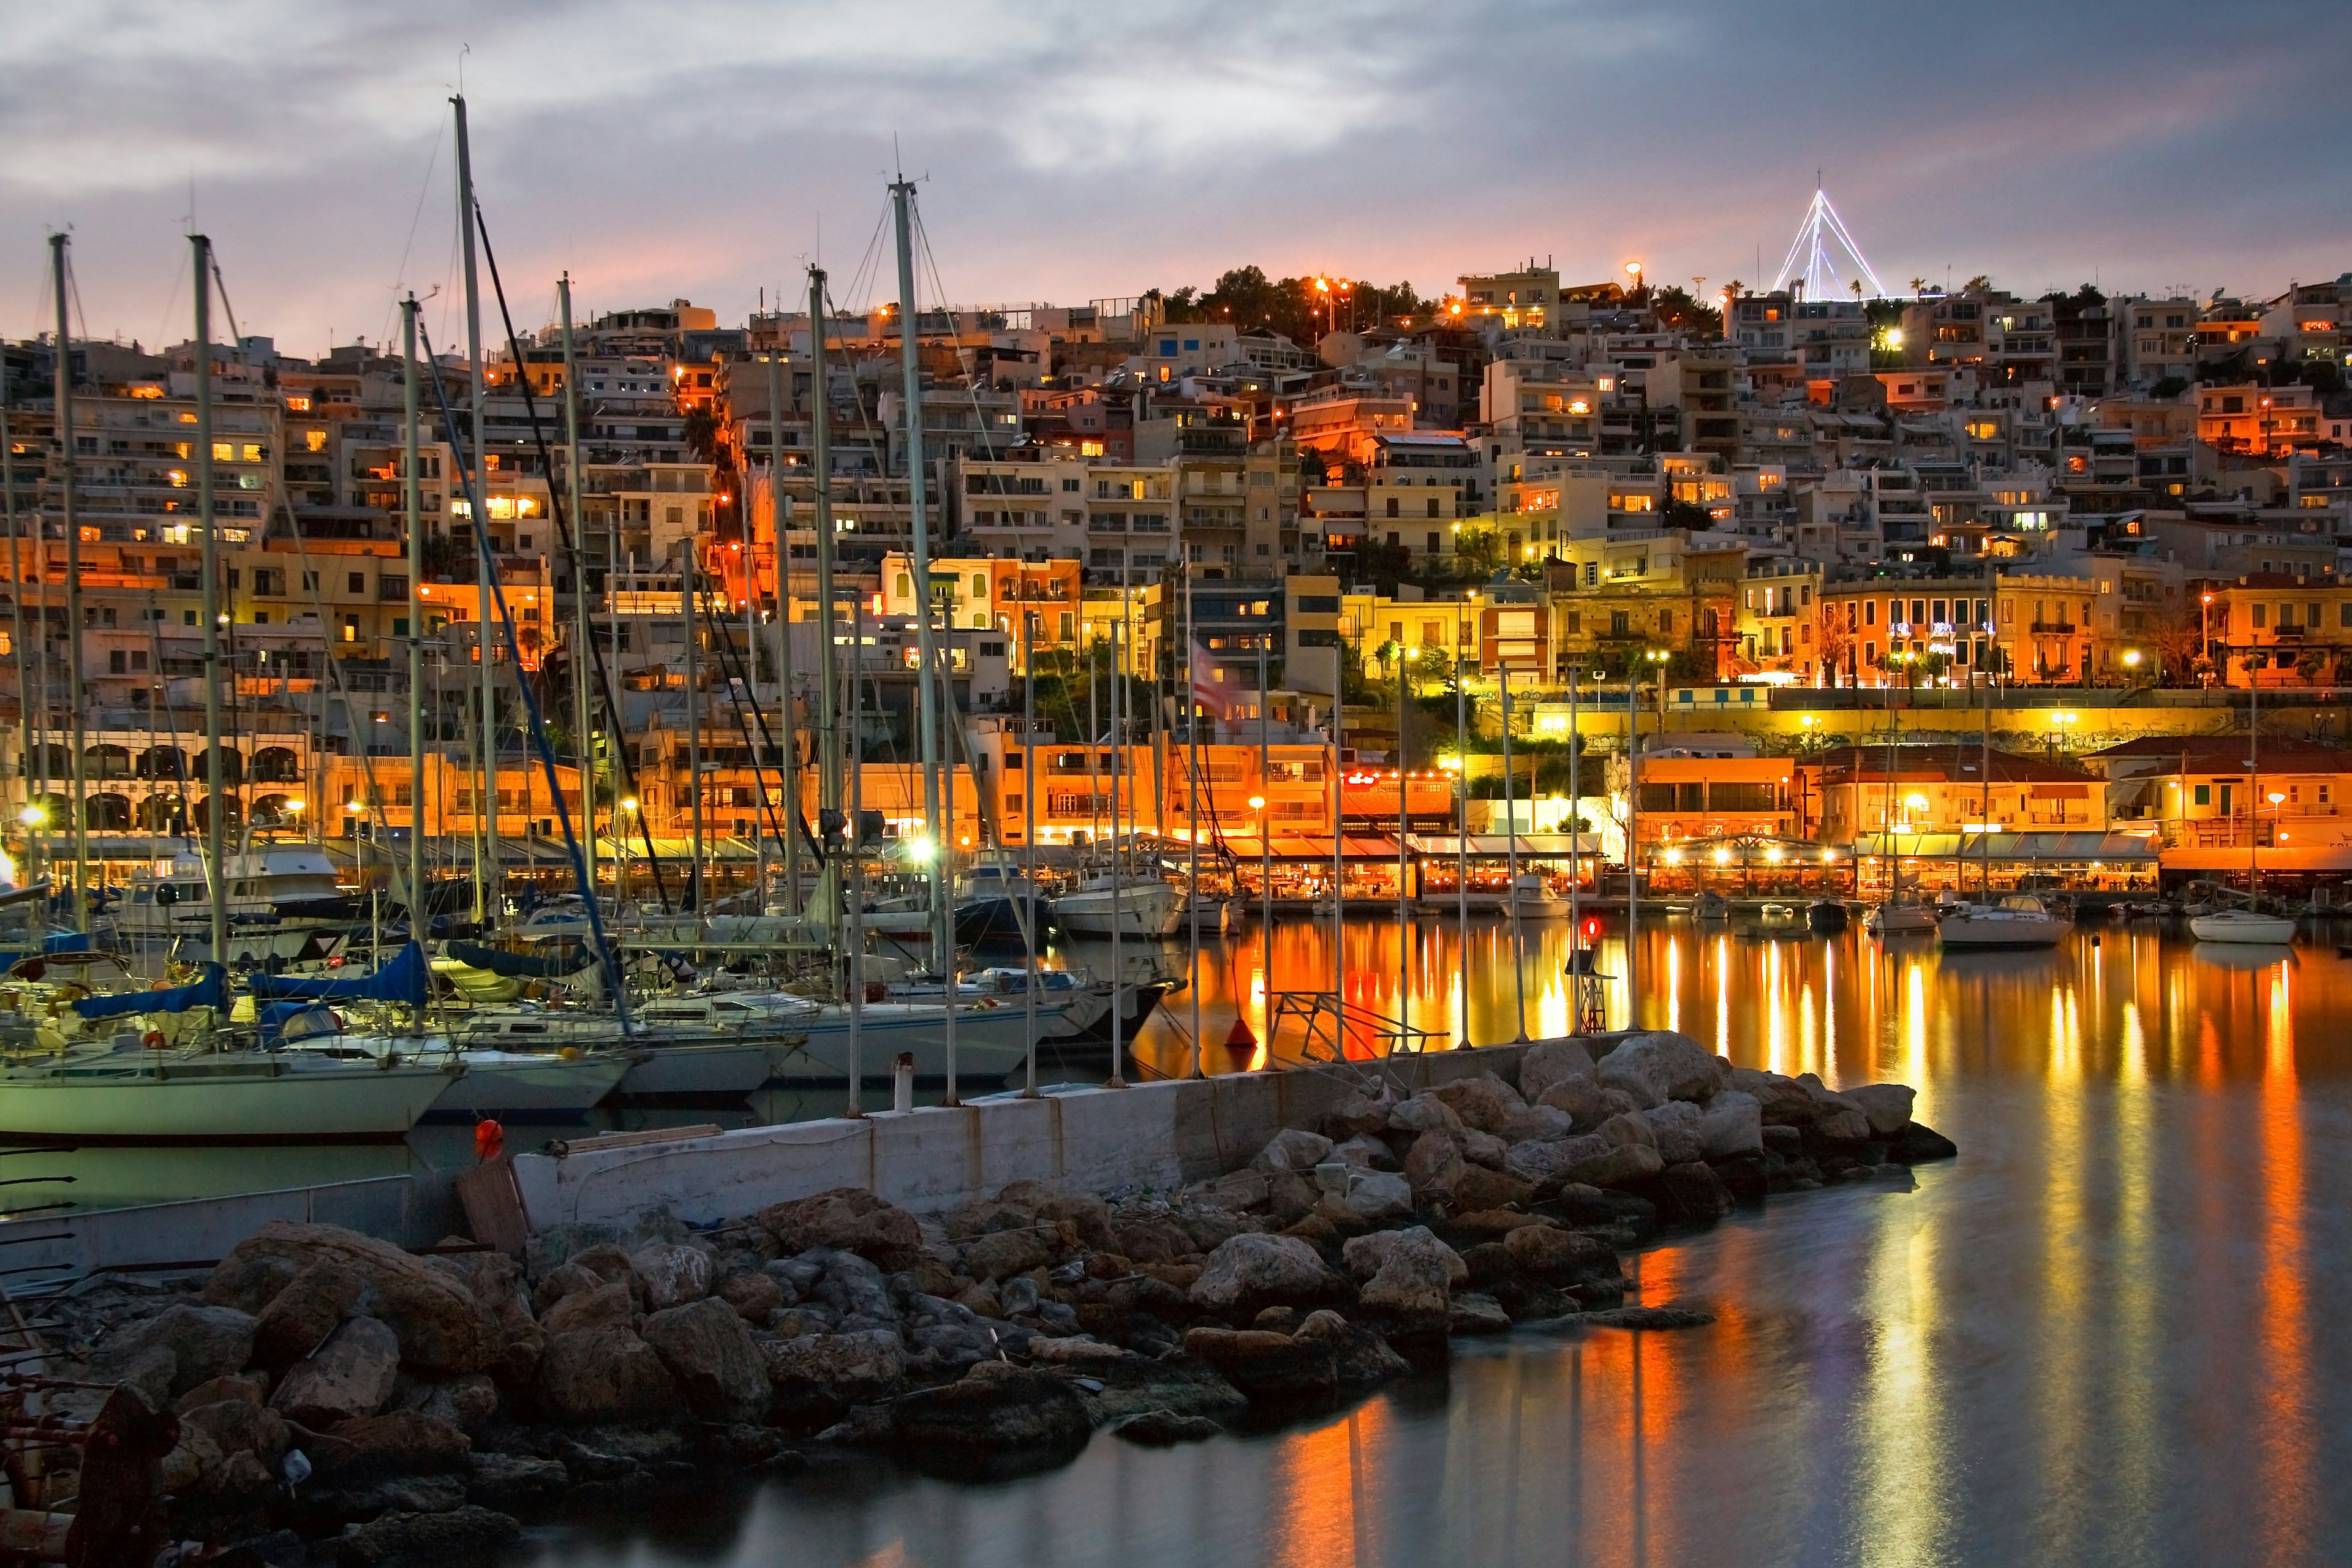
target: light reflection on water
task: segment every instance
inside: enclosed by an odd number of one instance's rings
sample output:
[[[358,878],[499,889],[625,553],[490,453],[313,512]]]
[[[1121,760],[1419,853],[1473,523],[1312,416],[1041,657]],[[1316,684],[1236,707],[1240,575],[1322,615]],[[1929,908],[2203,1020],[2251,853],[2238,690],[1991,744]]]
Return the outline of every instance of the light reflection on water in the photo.
[[[2101,929],[2053,952],[1940,957],[1930,943],[1861,938],[1760,942],[1682,925],[1644,930],[1645,1023],[1675,1023],[1748,1064],[1820,1072],[1832,1084],[1899,1078],[1920,1088],[1919,1114],[1960,1142],[1960,1161],[1922,1170],[1916,1192],[1846,1188],[1787,1198],[1637,1260],[1644,1300],[1706,1301],[1720,1321],[1690,1333],[1512,1336],[1459,1344],[1447,1373],[1395,1386],[1349,1413],[1160,1453],[1100,1436],[1070,1467],[1023,1480],[971,1486],[866,1467],[767,1487],[742,1513],[545,1532],[530,1549],[544,1564],[887,1564],[1487,1563],[1537,1557],[1581,1564],[2305,1563],[2352,1560],[2352,1509],[2340,1484],[2352,1430],[2352,1353],[2318,1315],[2352,1290],[2352,1232],[2334,1174],[2352,1153],[2352,970],[2325,947],[2216,953],[2146,930]],[[1492,1042],[1517,1032],[1506,938],[1491,922],[1469,935],[1425,923],[1413,931],[1413,1022]],[[1202,995],[1204,1037],[1220,1043],[1238,1009],[1261,1034],[1265,1005],[1254,931],[1223,942]],[[1393,922],[1349,922],[1349,1005],[1393,1013],[1401,948]],[[1540,1033],[1568,934],[1559,922],[1528,928],[1528,1033]],[[1302,924],[1276,931],[1276,989],[1330,974],[1328,933]],[[1181,994],[1139,1053],[1164,1070],[1182,1070],[1191,1000]],[[1624,952],[1612,938],[1601,967],[1622,976]]]

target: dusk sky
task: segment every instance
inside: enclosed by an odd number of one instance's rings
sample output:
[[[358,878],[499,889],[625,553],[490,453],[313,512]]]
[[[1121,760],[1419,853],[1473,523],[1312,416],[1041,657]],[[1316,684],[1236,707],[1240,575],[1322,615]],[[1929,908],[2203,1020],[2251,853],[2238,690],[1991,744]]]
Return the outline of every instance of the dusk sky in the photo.
[[[1706,0],[1645,5],[1155,4],[585,5],[135,0],[40,5],[10,0],[0,92],[0,332],[24,337],[45,328],[46,234],[70,225],[81,315],[91,333],[158,343],[187,335],[186,215],[215,238],[238,323],[299,354],[392,330],[397,286],[425,293],[455,279],[448,106],[464,47],[478,186],[522,326],[550,319],[555,274],[572,269],[583,312],[690,298],[735,323],[820,250],[845,305],[890,295],[895,283],[852,287],[883,211],[894,153],[916,174],[943,289],[955,303],[1068,302],[1196,283],[1252,261],[1276,275],[1325,269],[1443,293],[1458,275],[1549,256],[1570,279],[1601,279],[1639,257],[1654,280],[1769,281],[1821,176],[1888,288],[1987,273],[2000,285],[2267,293],[2352,268],[2352,166],[2346,159],[2352,5],[1987,3],[1963,7]]]

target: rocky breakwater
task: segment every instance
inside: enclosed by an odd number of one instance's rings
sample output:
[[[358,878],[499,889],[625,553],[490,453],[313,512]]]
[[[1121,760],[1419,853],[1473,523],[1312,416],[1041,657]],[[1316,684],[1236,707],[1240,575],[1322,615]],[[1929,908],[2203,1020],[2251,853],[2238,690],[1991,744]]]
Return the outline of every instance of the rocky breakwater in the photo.
[[[780,1474],[876,1448],[950,1474],[987,1475],[1062,1462],[1107,1425],[1136,1443],[1183,1442],[1237,1422],[1332,1405],[1443,1356],[1445,1339],[1544,1319],[1603,1328],[1681,1328],[1712,1321],[1689,1304],[1626,1305],[1621,1256],[1664,1230],[1712,1223],[1738,1202],[1831,1183],[1897,1179],[1953,1146],[1910,1118],[1912,1091],[1893,1084],[1834,1092],[1817,1080],[1737,1069],[1681,1035],[1649,1033],[1604,1043],[1547,1042],[1525,1053],[1510,1080],[1488,1072],[1408,1096],[1370,1069],[1318,1126],[1283,1130],[1238,1169],[1174,1193],[1065,1194],[1029,1181],[939,1215],[917,1216],[857,1188],[829,1191],[698,1230],[656,1213],[627,1227],[569,1226],[534,1237],[527,1260],[475,1251],[422,1258],[332,1226],[273,1224],[181,1291],[100,1289],[73,1305],[85,1377],[129,1385],[178,1425],[159,1476],[179,1536],[226,1548],[224,1563],[447,1563],[499,1551],[535,1512],[639,1505],[747,1469]]]

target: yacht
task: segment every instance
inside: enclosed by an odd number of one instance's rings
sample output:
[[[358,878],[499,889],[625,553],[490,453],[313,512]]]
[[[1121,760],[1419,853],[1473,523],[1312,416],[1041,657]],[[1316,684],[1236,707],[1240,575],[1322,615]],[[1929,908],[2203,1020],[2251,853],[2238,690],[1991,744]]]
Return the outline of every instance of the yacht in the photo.
[[[2249,944],[2292,945],[2297,924],[2292,917],[2263,913],[2252,909],[2235,908],[2219,910],[2195,916],[2189,922],[2192,935],[2200,942]]]
[[[453,1061],[399,1063],[348,1060],[298,1051],[153,1048],[132,1035],[113,1048],[0,1066],[0,1140],[86,1144],[266,1143],[394,1141],[404,1137],[465,1070]]]
[[[365,916],[366,901],[359,892],[341,884],[335,862],[318,847],[304,844],[269,844],[230,854],[225,866],[227,911],[233,926],[272,927],[343,923]],[[112,910],[118,931],[127,938],[151,940],[210,935],[210,893],[202,856],[192,851],[174,854],[166,871],[136,873],[125,897]]]
[[[1864,929],[1871,934],[1885,937],[1933,933],[1938,930],[1937,913],[1934,906],[1899,896],[1870,908],[1864,916]]]
[[[1176,888],[1159,877],[1106,873],[1088,878],[1076,890],[1052,900],[1051,916],[1071,936],[1106,938],[1114,934],[1156,940],[1175,935],[1183,924],[1184,899]]]
[[[2033,894],[2011,894],[1991,904],[1961,904],[1944,915],[1937,926],[1939,941],[1944,949],[2021,949],[2054,947],[2069,934],[2073,922]]]

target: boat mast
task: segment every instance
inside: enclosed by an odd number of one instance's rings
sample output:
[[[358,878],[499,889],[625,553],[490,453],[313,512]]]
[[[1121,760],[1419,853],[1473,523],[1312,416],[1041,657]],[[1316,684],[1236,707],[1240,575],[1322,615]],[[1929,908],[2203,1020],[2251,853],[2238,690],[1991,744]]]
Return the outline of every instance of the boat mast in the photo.
[[[1509,927],[1517,1027],[1515,1038],[1517,1043],[1527,1042],[1523,952],[1517,877],[1517,834],[1511,739],[1511,710],[1507,660],[1498,660],[1507,842],[1507,885],[1506,893]]]
[[[1193,689],[1192,662],[1197,636],[1197,621],[1192,600],[1192,578],[1188,563],[1180,560],[1178,567],[1183,592],[1184,658],[1181,672],[1171,670],[1171,680],[1181,680],[1187,754],[1188,896],[1187,902],[1190,950],[1189,983],[1192,1047],[1192,1077],[1203,1077],[1200,976],[1202,948],[1199,900],[1199,820],[1202,783],[1199,751],[1197,695]]]
[[[2259,685],[2260,668],[2250,656],[2248,662],[2250,679],[2250,725],[2248,756],[2250,778],[2249,908],[2259,899],[2259,810],[2263,800],[2259,770]]]
[[[1262,793],[1270,786],[1269,748],[1268,632],[1260,626],[1256,638],[1258,658],[1257,705],[1261,801],[1265,802],[1257,825],[1261,847],[1261,986],[1266,999],[1264,1017],[1268,1037],[1265,1042],[1270,1055],[1274,996],[1272,973],[1274,893],[1271,879],[1271,804]]]
[[[918,722],[926,816],[941,837],[951,836],[951,825],[941,822],[938,720],[933,674],[939,669],[932,624],[933,601],[921,408],[921,382],[911,237],[913,182],[902,179],[891,184],[895,222],[908,489],[910,509],[919,660],[925,678],[918,683]],[[934,969],[945,974],[952,960],[952,912],[944,871],[947,846],[936,843],[929,868]]]
[[[1582,944],[1580,915],[1580,778],[1578,684],[1579,669],[1571,665],[1568,677],[1570,805],[1570,943],[1571,967]]]
[[[565,484],[571,500],[574,604],[574,730],[585,833],[583,844],[588,898],[594,899],[598,858],[595,808],[594,731],[592,704],[593,650],[584,508],[582,500],[584,472],[580,440],[578,384],[570,279],[567,272],[559,279],[558,291],[563,372],[567,476]]]
[[[211,277],[208,237],[190,236],[194,300],[194,397],[195,405],[194,464],[198,523],[202,532],[203,633],[207,795],[205,859],[208,884],[210,956],[215,963],[227,962],[228,926],[224,849],[222,731],[220,708],[220,621],[218,591],[220,577],[213,485],[210,308]]]
[[[782,825],[784,860],[784,904],[788,915],[801,914],[798,826],[801,813],[798,793],[799,724],[794,713],[791,648],[792,587],[784,516],[786,502],[782,488],[783,430],[782,408],[784,386],[781,343],[769,357],[771,531],[777,583],[777,666],[783,732],[779,773],[788,797]],[[747,639],[756,635],[757,595],[750,584],[756,580],[755,550],[747,549]],[[755,648],[746,656],[756,674]]]
[[[488,548],[478,549],[477,656],[479,668],[479,727],[477,743],[478,769],[473,818],[474,921],[478,927],[488,923],[494,915],[494,861],[498,854],[497,802],[498,763],[493,650],[488,624],[493,585],[486,575],[496,571],[495,553]],[[458,201],[470,395],[470,453],[457,453],[461,475],[471,472],[487,507],[485,460],[485,392],[481,349],[474,204],[466,102],[461,93],[451,100],[455,112]],[[468,519],[475,532],[486,540],[489,518],[483,514]]]
[[[425,561],[421,498],[417,324],[419,303],[412,292],[402,302],[404,342],[404,498],[406,527],[408,665],[408,732],[411,775],[411,831],[408,859],[410,933],[412,940],[423,942],[430,931],[429,906],[425,888],[425,743],[422,696],[425,636],[422,586]],[[422,1028],[422,1010],[416,1014],[417,1027]]]
[[[71,797],[75,868],[71,908],[75,931],[88,932],[89,878],[86,795],[87,774],[79,533],[75,513],[75,456],[67,266],[68,234],[51,236],[57,330],[55,364],[56,432],[60,459],[60,497],[66,551]],[[199,453],[198,471],[209,479],[210,449],[208,444]]]
[[[831,494],[829,397],[824,347],[824,271],[813,266],[808,269],[810,289],[812,390],[812,432],[818,597],[820,602],[819,678],[821,709],[819,729],[819,801],[822,822],[827,813],[837,817],[842,806],[843,748],[836,701],[834,566],[835,541]],[[841,905],[841,873],[837,860],[829,856],[821,868],[820,905],[829,921],[838,921]],[[797,784],[792,786],[794,810],[798,809]]]
[[[20,740],[20,773],[26,782],[24,808],[31,808],[33,773],[30,740],[39,733],[34,722],[30,681],[30,660],[26,650],[22,598],[26,577],[16,500],[13,443],[4,388],[0,388],[0,510],[5,510],[10,557],[10,648],[16,669]],[[35,879],[28,866],[19,870],[27,886]]]
[[[688,763],[692,856],[690,908],[699,931],[706,913],[705,841],[699,714],[698,607],[698,553],[695,538],[690,536],[678,540],[681,592],[679,603],[684,637],[683,662]]]
[[[1469,998],[1471,987],[1469,947],[1467,817],[1468,787],[1466,752],[1468,716],[1465,662],[1460,653],[1459,627],[1457,623],[1454,673],[1456,690],[1457,868],[1457,912],[1459,959],[1463,972],[1463,1013],[1459,1046],[1470,1046]]]
[[[1405,766],[1406,748],[1406,671],[1407,651],[1400,642],[1398,649],[1397,742],[1394,759],[1399,795],[1398,833],[1398,899],[1400,942],[1400,978],[1399,1021],[1401,1028],[1410,1023],[1410,981],[1414,934],[1410,903],[1408,840],[1410,823]],[[1398,1045],[1405,1044],[1401,1031]]]
[[[1037,1043],[1036,993],[1039,983],[1036,923],[1037,903],[1034,857],[1036,772],[1034,763],[1034,669],[1031,613],[1024,598],[1020,612],[1022,617],[1023,718],[1022,743],[1024,825],[1023,892],[1013,907],[1023,927],[1025,967],[1024,1003],[1026,1047],[1024,1096],[1031,1099],[1037,1095]],[[1198,1047],[1197,994],[1194,998],[1196,1059]]]
[[[1110,774],[1110,873],[1111,979],[1109,994],[1112,1058],[1108,1087],[1123,1087],[1124,1051],[1119,985],[1123,977],[1120,942],[1127,888],[1122,864],[1119,798],[1125,759],[1126,736],[1121,720],[1121,698],[1127,679],[1121,663],[1121,620],[1109,622],[1112,684],[1109,705],[1110,734],[1112,743]],[[1122,602],[1125,605],[1124,572],[1122,568]]]
[[[861,1031],[865,993],[863,963],[864,948],[860,904],[863,893],[862,792],[863,736],[859,730],[860,689],[863,657],[865,600],[861,597],[854,600],[847,711],[849,751],[849,805],[846,837],[848,868],[844,901],[844,926],[848,956],[847,1075],[849,1093],[847,1117],[862,1117]]]

